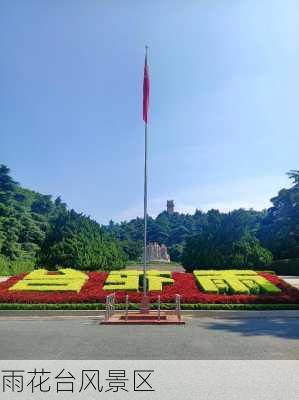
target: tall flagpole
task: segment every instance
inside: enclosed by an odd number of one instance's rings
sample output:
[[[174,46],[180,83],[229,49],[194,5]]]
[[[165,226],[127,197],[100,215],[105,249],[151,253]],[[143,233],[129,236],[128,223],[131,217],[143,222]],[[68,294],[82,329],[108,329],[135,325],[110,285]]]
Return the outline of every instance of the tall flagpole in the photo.
[[[146,297],[147,293],[147,281],[146,277],[147,263],[147,119],[144,121],[145,125],[145,135],[144,140],[145,138],[144,145],[145,143],[144,162],[144,255],[143,276],[143,296]],[[148,50],[148,46],[145,46],[145,55],[147,61]]]

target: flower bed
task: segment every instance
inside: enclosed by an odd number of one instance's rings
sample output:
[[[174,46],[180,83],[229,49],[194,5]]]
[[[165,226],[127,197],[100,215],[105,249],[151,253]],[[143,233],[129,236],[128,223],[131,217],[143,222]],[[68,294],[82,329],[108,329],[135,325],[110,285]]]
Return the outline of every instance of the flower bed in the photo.
[[[149,292],[150,302],[156,302],[158,294],[160,294],[162,303],[174,303],[175,294],[181,294],[181,303],[190,304],[295,304],[299,304],[299,291],[288,284],[276,276],[268,273],[261,273],[259,274],[281,289],[280,293],[274,294],[209,294],[202,291],[199,287],[193,274],[190,273],[172,272],[173,284],[164,286],[162,292]],[[25,277],[26,274],[15,276],[0,284],[0,303],[46,303],[50,304],[59,303],[104,303],[107,295],[112,292],[102,289],[109,273],[103,272],[90,272],[86,281],[79,292],[71,291],[58,292],[40,291],[26,291],[8,290],[14,285]],[[125,302],[125,295],[128,294],[130,303],[136,303],[140,302],[142,296],[142,292],[122,291],[116,291],[116,302],[121,303]]]

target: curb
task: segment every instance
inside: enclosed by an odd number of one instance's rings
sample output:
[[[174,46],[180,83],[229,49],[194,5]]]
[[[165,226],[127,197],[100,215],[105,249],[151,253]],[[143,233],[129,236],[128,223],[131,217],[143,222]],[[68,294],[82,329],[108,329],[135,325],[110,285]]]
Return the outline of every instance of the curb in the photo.
[[[253,319],[270,318],[268,319],[275,318],[299,318],[299,310],[263,310],[259,311],[255,310],[235,310],[237,311],[229,310],[189,310],[191,311],[186,310],[182,310],[182,314],[191,316],[197,318],[207,318],[230,319]]]
[[[0,310],[0,318],[7,317],[52,317],[91,317],[98,318],[104,316],[105,310]]]

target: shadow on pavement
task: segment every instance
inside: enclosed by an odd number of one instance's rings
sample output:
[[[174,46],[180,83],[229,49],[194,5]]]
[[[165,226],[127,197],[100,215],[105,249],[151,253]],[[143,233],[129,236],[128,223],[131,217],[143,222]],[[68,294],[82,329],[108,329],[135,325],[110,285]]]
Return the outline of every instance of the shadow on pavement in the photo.
[[[206,329],[221,331],[225,331],[233,333],[237,333],[244,336],[269,336],[288,339],[299,339],[299,319],[285,318],[277,318],[273,319],[267,319],[263,320],[257,319],[241,319],[225,320],[227,321],[220,320],[210,323],[210,322],[206,325]]]

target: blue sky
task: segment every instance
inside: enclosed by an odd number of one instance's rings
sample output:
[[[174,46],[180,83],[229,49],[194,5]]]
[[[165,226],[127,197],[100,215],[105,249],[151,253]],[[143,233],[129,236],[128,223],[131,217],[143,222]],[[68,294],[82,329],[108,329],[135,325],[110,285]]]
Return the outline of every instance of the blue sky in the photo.
[[[8,165],[16,179],[24,186],[46,194],[61,195],[70,207],[89,215],[103,223],[133,218],[143,213],[143,123],[141,114],[144,45],[148,43],[151,85],[149,137],[149,213],[155,215],[165,208],[166,199],[174,199],[177,210],[193,213],[196,207],[205,210],[213,207],[227,210],[239,207],[261,209],[270,205],[269,200],[280,188],[291,186],[285,174],[289,169],[298,169],[299,107],[299,2],[295,0],[190,0],[186,1],[106,0],[2,0],[0,16],[0,77],[1,85],[0,108],[0,162]]]

